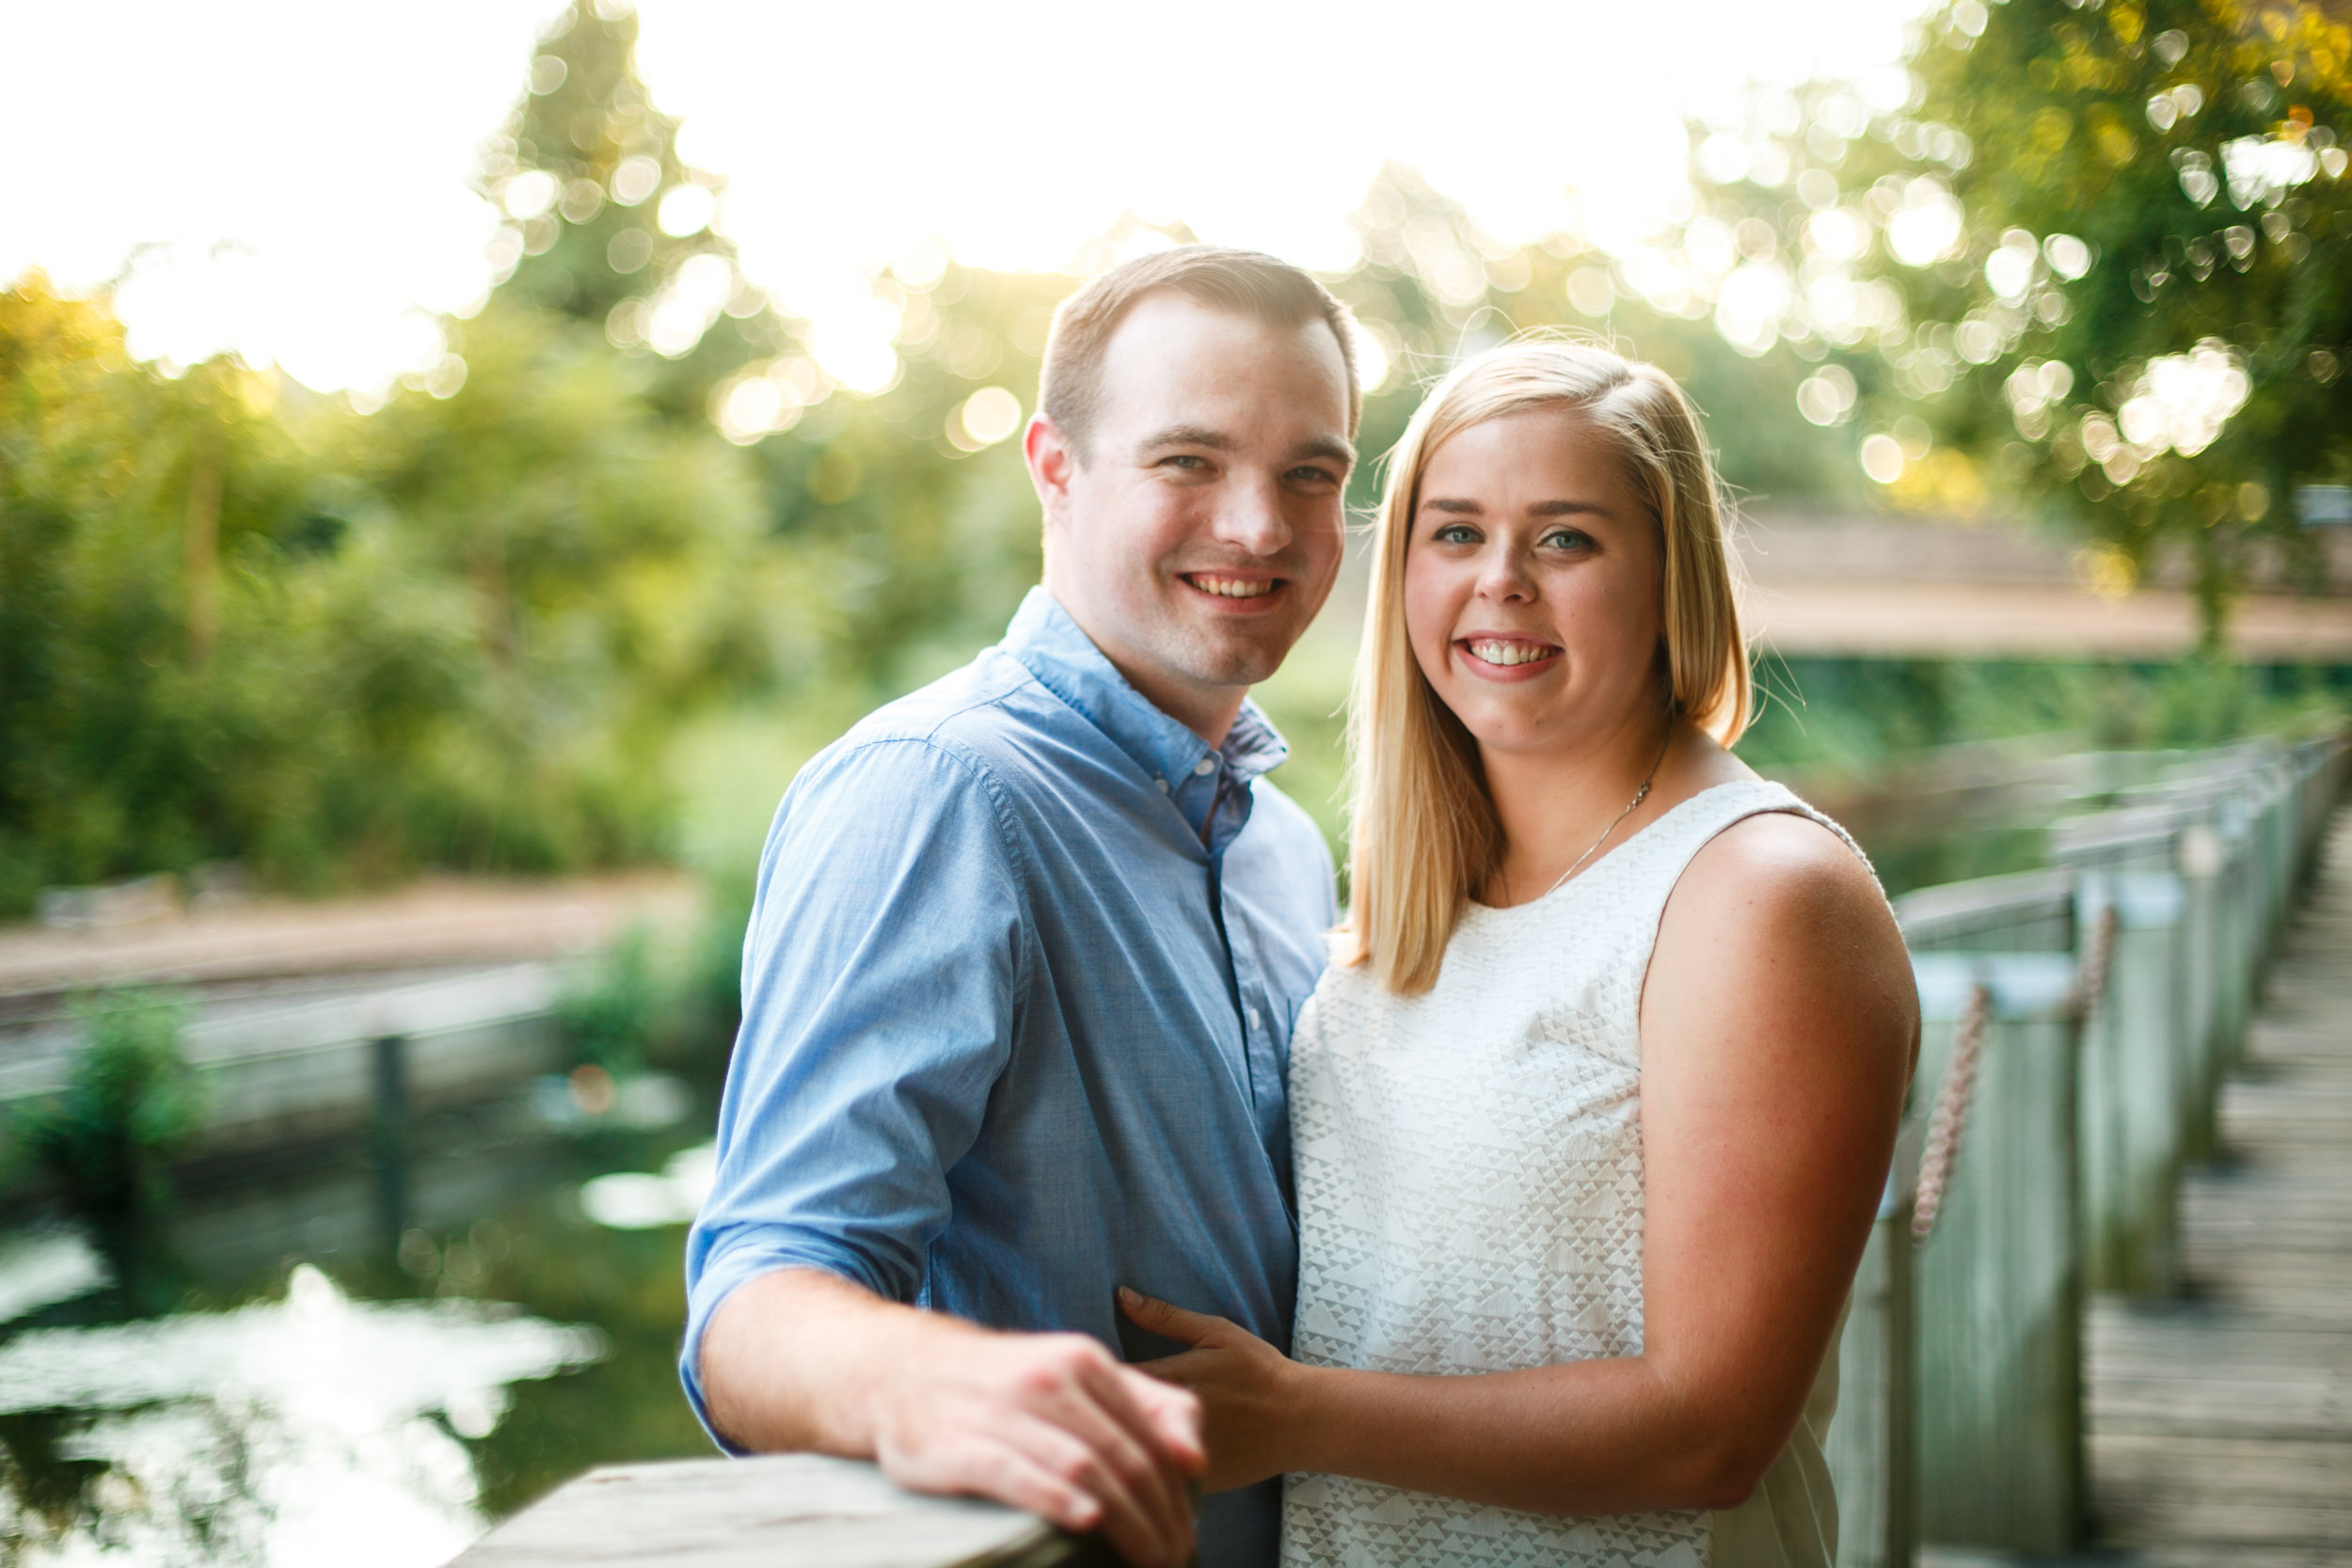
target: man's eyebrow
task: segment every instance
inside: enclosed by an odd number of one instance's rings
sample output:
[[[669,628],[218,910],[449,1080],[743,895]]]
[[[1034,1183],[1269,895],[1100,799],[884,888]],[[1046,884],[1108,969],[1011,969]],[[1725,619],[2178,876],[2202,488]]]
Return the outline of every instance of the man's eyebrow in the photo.
[[[1206,427],[1188,425],[1173,425],[1153,433],[1137,443],[1137,451],[1150,451],[1179,447],[1197,447],[1217,451],[1231,451],[1240,444],[1231,435]]]
[[[1304,459],[1324,458],[1352,468],[1357,459],[1356,450],[1346,441],[1333,435],[1308,438],[1294,448],[1291,454],[1294,458]]]
[[[1137,453],[1147,453],[1179,448],[1192,448],[1229,453],[1239,449],[1240,441],[1227,433],[1208,427],[1193,425],[1173,425],[1157,431],[1137,443]],[[1294,447],[1288,455],[1295,461],[1324,459],[1351,468],[1358,458],[1353,446],[1336,435],[1310,437]]]

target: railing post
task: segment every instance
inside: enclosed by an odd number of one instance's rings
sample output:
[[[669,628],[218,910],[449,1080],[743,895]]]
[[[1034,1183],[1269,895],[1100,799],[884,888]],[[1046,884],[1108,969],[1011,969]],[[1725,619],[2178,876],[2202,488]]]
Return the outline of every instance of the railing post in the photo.
[[[1970,1111],[1933,1228],[1915,1255],[1916,1492],[1920,1540],[2040,1556],[2062,1555],[2076,1544],[2082,1513],[2081,1270],[2076,1206],[2076,1032],[2073,996],[2075,964],[2069,954],[1929,954],[1914,957],[1926,1026],[1914,1112],[1932,1100],[1951,1050],[1954,1022],[1979,983],[1991,991],[1992,1006]]]
[[[2197,1075],[2185,1016],[2186,967],[2182,950],[2183,887],[2179,878],[2162,872],[2090,872],[2082,877],[2080,925],[2090,930],[2110,908],[2117,917],[2104,998],[2088,999],[2091,1018],[2082,1034],[2078,1131],[2087,1280],[2090,1288],[2158,1294],[2170,1291],[2176,1273],[2175,1193]]]
[[[408,1182],[412,1124],[406,1057],[408,1041],[404,1035],[387,1035],[372,1041],[372,1059],[374,1086],[373,1148],[380,1227],[387,1251],[396,1250],[410,1215]]]
[[[1853,1286],[1839,1349],[1839,1401],[1825,1451],[1839,1509],[1837,1568],[1910,1568],[1915,1559],[1917,1497],[1913,1402],[1915,1323],[1913,1311],[1911,1163],[1899,1156]]]
[[[2201,818],[2182,829],[2175,838],[2174,860],[2184,895],[2180,946],[2183,967],[2183,1027],[2192,1065],[2185,1157],[2191,1162],[2210,1159],[2217,1146],[2217,1112],[2221,1085],[2237,1054],[2224,1005],[2226,987],[2222,949],[2225,847],[2212,825],[2210,805]]]

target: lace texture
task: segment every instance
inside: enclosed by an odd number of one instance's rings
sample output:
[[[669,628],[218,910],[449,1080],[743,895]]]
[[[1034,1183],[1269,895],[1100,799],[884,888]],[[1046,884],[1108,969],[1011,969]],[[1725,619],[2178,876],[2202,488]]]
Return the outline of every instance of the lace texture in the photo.
[[[1696,850],[1735,820],[1764,812],[1798,812],[1828,824],[1779,784],[1749,780],[1715,787],[1681,803],[1545,897],[1507,911],[1471,905],[1457,928],[1435,989],[1419,998],[1389,994],[1364,967],[1328,969],[1298,1021],[1289,1069],[1302,1254],[1295,1354],[1309,1364],[1430,1375],[1472,1374],[1637,1354],[1643,1347],[1644,1180],[1637,1010],[1659,921],[1675,883]],[[1285,1493],[1285,1568],[1401,1568],[1405,1565],[1630,1564],[1643,1568],[1718,1568],[1709,1513],[1698,1511],[1579,1518],[1502,1510],[1336,1476],[1292,1475]],[[1790,1449],[1815,1440],[1809,1420]]]

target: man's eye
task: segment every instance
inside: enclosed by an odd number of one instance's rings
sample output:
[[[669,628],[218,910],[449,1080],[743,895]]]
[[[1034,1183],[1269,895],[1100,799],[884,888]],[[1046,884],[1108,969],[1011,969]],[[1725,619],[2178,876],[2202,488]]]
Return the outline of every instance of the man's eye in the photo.
[[[1163,460],[1164,464],[1192,470],[1201,470],[1207,467],[1206,460],[1197,455],[1181,453],[1171,455]]]
[[[1289,476],[1294,483],[1315,484],[1336,483],[1335,475],[1316,466],[1303,466],[1292,470]]]

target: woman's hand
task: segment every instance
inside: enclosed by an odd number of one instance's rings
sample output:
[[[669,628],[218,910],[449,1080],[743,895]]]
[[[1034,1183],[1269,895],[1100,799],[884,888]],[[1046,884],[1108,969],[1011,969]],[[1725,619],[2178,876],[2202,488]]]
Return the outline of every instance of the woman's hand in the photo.
[[[1189,1389],[1201,1402],[1208,1463],[1201,1485],[1208,1493],[1251,1484],[1293,1468],[1294,1431],[1302,1415],[1301,1385],[1306,1370],[1261,1338],[1223,1318],[1188,1311],[1121,1286],[1117,1294],[1121,1308],[1132,1321],[1151,1332],[1193,1347],[1182,1354],[1139,1365],[1137,1370]]]

